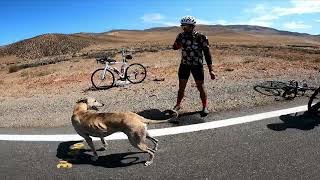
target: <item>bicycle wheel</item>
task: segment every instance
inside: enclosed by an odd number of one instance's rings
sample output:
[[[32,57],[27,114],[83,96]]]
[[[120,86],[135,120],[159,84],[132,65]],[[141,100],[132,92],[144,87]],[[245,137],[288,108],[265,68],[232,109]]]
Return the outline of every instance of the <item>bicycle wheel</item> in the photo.
[[[280,96],[283,89],[284,88],[289,84],[284,82],[278,81],[265,81],[261,83],[255,86],[254,85],[254,90],[264,95],[269,96]]]
[[[103,77],[104,69],[102,68],[100,69],[98,69],[92,73],[91,80],[93,86],[97,89],[108,89],[114,86],[115,78],[113,74],[110,70],[106,70],[106,71]]]
[[[134,84],[141,83],[146,77],[147,73],[146,69],[143,65],[138,63],[133,63],[135,64],[130,64],[127,68],[125,73],[125,77],[126,77],[128,81]]]
[[[282,89],[288,86],[290,84],[285,82],[279,81],[267,81],[263,82],[257,85],[265,88],[274,89]]]
[[[312,95],[309,100],[308,105],[308,112],[313,113],[311,114],[316,114],[320,112],[320,86]]]
[[[269,96],[280,96],[281,92],[279,89],[275,89],[264,87],[265,86],[256,85],[255,87],[254,85],[254,90],[264,95]]]

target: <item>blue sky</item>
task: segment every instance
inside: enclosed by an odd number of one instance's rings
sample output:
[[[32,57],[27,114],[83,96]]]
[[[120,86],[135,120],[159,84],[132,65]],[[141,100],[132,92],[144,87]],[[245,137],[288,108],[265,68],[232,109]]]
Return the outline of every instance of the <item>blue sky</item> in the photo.
[[[191,15],[197,18],[197,22],[201,24],[220,24],[224,25],[239,24],[258,25],[283,30],[313,34],[320,34],[320,0],[223,0],[151,0],[0,0],[0,45],[4,45],[28,38],[47,33],[60,33],[95,32],[104,32],[116,29],[145,29],[153,27],[158,27],[179,25],[179,21],[182,16]]]

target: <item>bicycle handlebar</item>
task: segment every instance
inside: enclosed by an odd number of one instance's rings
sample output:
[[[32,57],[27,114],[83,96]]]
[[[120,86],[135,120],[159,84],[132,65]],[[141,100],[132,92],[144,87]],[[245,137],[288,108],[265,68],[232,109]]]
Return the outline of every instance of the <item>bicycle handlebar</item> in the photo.
[[[99,63],[105,64],[106,63],[113,63],[117,61],[115,59],[107,58],[100,58],[95,60]]]
[[[116,61],[117,60],[106,57],[103,57],[101,58],[96,58],[96,61],[99,63],[105,64],[108,63],[115,63]],[[119,52],[121,52],[122,60],[123,62],[127,62],[128,59],[132,59],[133,58],[132,55],[128,54],[127,55],[125,49],[123,49]]]

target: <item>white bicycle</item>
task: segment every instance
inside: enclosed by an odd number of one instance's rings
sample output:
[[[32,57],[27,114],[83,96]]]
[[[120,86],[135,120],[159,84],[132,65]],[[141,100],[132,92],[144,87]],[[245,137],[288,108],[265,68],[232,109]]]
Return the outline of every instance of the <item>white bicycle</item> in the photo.
[[[128,80],[130,83],[135,84],[143,82],[146,77],[147,73],[146,69],[142,64],[136,63],[128,64],[128,59],[132,59],[132,56],[128,54],[125,53],[127,52],[123,49],[121,50],[122,62],[118,62],[114,59],[108,58],[109,57],[104,58],[100,58],[96,59],[97,63],[105,64],[105,68],[100,68],[94,71],[91,76],[91,81],[93,86],[97,89],[108,89],[114,86],[115,82],[115,73],[119,78],[119,80],[123,81]],[[119,70],[116,68],[111,66],[111,65],[115,65],[113,64],[121,64],[121,69]]]

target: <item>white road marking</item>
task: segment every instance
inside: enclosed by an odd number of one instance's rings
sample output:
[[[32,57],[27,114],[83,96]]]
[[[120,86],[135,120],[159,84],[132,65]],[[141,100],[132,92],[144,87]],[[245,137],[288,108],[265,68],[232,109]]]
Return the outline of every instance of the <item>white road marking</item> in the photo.
[[[266,119],[294,113],[299,112],[306,111],[308,106],[304,105],[304,106],[293,107],[293,108],[279,110],[262,113],[233,118],[228,119],[196,124],[183,126],[148,130],[151,136],[161,136],[192,132],[223,127],[239,124],[262,120]],[[7,141],[55,141],[59,142],[68,141],[79,141],[84,139],[76,134],[69,134],[47,135],[26,135],[4,134],[0,134],[0,140]],[[119,132],[106,137],[106,140],[114,140],[127,139],[127,137],[123,132]],[[101,140],[98,138],[93,138],[93,140]]]

